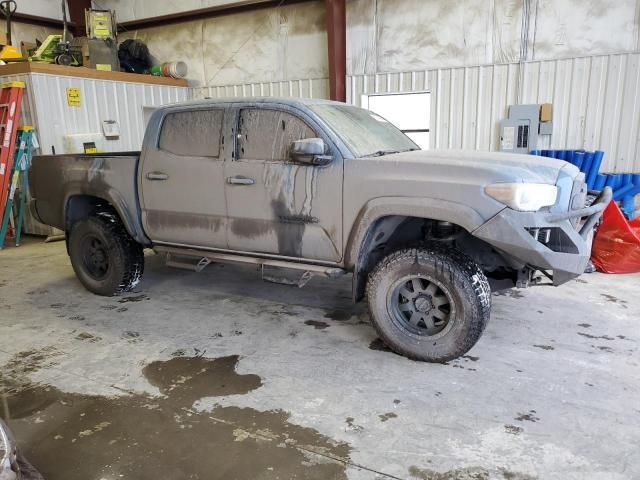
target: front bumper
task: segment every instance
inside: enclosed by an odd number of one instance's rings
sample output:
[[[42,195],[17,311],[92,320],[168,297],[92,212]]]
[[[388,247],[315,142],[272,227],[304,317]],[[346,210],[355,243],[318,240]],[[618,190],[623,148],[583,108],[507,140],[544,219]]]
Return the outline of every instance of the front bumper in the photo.
[[[543,271],[553,270],[553,285],[559,285],[583,273],[590,259],[594,227],[611,199],[613,193],[607,186],[591,206],[560,213],[538,212],[520,212],[506,208],[473,232],[473,235],[485,241],[523,267],[528,267]],[[543,238],[540,237],[540,232],[544,232]]]

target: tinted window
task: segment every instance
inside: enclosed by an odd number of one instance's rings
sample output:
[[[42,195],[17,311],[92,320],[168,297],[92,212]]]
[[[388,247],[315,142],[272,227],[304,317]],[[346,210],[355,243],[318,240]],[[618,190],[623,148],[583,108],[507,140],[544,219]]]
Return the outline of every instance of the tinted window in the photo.
[[[238,159],[277,161],[287,161],[289,157],[289,151],[292,141],[316,137],[315,133],[300,119],[288,113],[274,110],[262,109],[243,109],[240,113],[238,152]]]
[[[214,109],[210,110],[200,110],[171,113],[166,116],[163,122],[158,148],[176,155],[185,156],[210,157],[218,158],[220,154],[220,141],[223,118],[223,109]]]

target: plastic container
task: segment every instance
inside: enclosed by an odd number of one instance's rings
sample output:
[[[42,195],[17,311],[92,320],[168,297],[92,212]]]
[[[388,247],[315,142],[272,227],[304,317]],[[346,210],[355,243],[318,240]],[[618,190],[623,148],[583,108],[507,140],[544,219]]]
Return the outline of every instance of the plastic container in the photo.
[[[160,65],[155,65],[150,68],[150,72],[152,75],[176,78],[184,78],[187,74],[188,71],[186,63],[182,61],[178,61],[176,62],[167,62]]]

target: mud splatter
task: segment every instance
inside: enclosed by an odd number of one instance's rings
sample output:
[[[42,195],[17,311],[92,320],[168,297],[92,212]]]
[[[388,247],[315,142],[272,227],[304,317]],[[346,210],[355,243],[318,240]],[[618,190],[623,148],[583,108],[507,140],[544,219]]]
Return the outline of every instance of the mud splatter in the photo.
[[[147,295],[142,294],[140,295],[136,295],[132,296],[124,297],[118,300],[118,303],[124,303],[139,302],[150,299]]]
[[[370,343],[369,348],[372,350],[374,350],[393,353],[391,349],[379,338],[377,338]]]
[[[379,417],[381,422],[385,422],[393,418],[397,418],[398,415],[392,412],[386,412],[388,413],[380,414]]]
[[[463,355],[462,358],[475,362],[479,360],[479,357],[468,355]]]
[[[83,480],[89,478],[135,478],[140,480],[163,478],[210,478],[213,472],[224,472],[224,478],[262,478],[267,471],[270,478],[346,479],[344,460],[348,461],[350,448],[347,444],[335,441],[313,430],[288,423],[289,414],[280,410],[260,412],[255,409],[217,406],[210,413],[193,410],[193,402],[204,397],[241,394],[260,388],[262,381],[257,375],[236,373],[237,355],[213,359],[198,357],[179,357],[151,363],[142,370],[149,382],[160,390],[162,397],[140,394],[112,397],[66,393],[49,386],[31,384],[24,377],[20,382],[6,378],[7,366],[1,369],[0,384],[6,393],[10,425],[25,455],[47,479]],[[238,462],[243,458],[250,458],[252,462]]]
[[[504,426],[505,430],[505,432],[509,434],[518,435],[523,432],[523,428],[521,427],[509,424]]]
[[[520,290],[516,289],[509,289],[507,290],[502,290],[494,293],[495,296],[502,296],[509,297],[517,299],[525,298],[525,296]]]
[[[355,419],[352,417],[346,417],[345,421],[347,425],[346,431],[352,431],[358,433],[363,431],[364,427],[361,426],[354,423]]]
[[[584,328],[589,328],[593,325],[586,323],[581,323],[577,325],[581,327]]]
[[[397,405],[401,403],[401,400],[398,399],[394,399],[393,402],[396,406]]]
[[[618,305],[625,309],[629,308],[625,305],[629,302],[622,300],[612,295],[608,294],[599,294],[607,301]]]
[[[76,335],[75,339],[77,340],[81,340],[82,341],[87,340],[92,343],[95,343],[101,340],[101,337],[97,336],[95,336],[87,332],[81,332]]]
[[[306,326],[307,325],[312,326],[316,329],[320,329],[320,330],[328,328],[330,325],[325,322],[322,321],[308,320],[304,322]]]
[[[591,339],[602,339],[611,341],[616,339],[612,337],[605,335],[599,336],[593,335],[583,332],[577,332],[577,334],[585,337]]]
[[[542,345],[536,344],[532,346],[538,348],[545,350],[554,350],[554,347],[549,345]]]
[[[350,319],[355,313],[349,311],[343,310],[331,310],[333,311],[326,312],[324,316],[325,318],[330,319],[336,321],[346,321]]]
[[[525,421],[536,422],[540,420],[540,418],[536,416],[537,411],[533,410],[531,410],[527,413],[523,413],[519,412],[518,415],[515,419],[517,421],[521,421],[519,422]]]
[[[471,467],[452,470],[445,472],[439,472],[429,469],[422,469],[412,465],[409,469],[409,474],[411,478],[423,480],[490,480],[489,472],[487,469],[480,467]]]

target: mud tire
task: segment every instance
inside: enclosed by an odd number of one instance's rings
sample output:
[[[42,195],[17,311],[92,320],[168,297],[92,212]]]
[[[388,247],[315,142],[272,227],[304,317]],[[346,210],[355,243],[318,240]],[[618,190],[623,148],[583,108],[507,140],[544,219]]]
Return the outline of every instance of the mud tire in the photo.
[[[133,240],[117,217],[110,215],[100,216],[98,215],[75,222],[69,234],[69,254],[73,268],[79,280],[89,291],[102,296],[113,296],[128,292],[138,284],[144,269],[144,256],[143,247]],[[89,249],[88,244],[92,242],[100,246],[100,255],[105,258],[107,266],[101,274],[96,274],[95,267],[87,258]]]
[[[487,279],[481,269],[471,258],[459,251],[439,244],[428,244],[419,248],[409,248],[396,251],[383,258],[369,274],[366,294],[373,324],[384,343],[395,352],[411,359],[430,362],[445,362],[459,357],[472,348],[479,339],[489,320],[491,307],[491,290]],[[420,335],[402,326],[400,322],[394,320],[394,310],[390,303],[391,291],[395,282],[413,275],[429,276],[445,288],[456,312],[449,315],[450,326],[448,330],[434,336]]]

